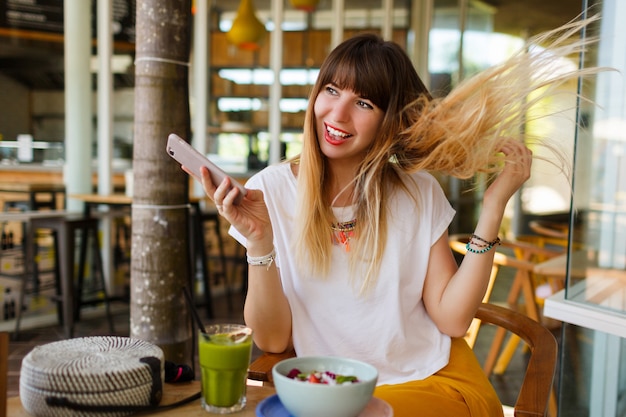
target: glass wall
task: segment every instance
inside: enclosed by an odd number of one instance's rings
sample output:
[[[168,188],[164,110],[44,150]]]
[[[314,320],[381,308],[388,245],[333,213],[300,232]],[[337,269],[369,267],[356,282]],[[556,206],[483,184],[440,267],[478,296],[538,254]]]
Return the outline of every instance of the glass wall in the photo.
[[[546,302],[546,315],[564,321],[561,371],[558,379],[560,416],[611,417],[626,417],[626,265],[626,86],[623,78],[626,71],[626,3],[621,0],[588,1],[589,14],[601,13],[601,19],[597,25],[588,29],[585,36],[598,38],[597,47],[590,48],[584,58],[585,65],[613,67],[615,71],[601,72],[593,82],[580,85],[584,95],[592,98],[595,103],[581,103],[576,141],[574,182],[569,255],[559,267],[566,273],[566,289]]]

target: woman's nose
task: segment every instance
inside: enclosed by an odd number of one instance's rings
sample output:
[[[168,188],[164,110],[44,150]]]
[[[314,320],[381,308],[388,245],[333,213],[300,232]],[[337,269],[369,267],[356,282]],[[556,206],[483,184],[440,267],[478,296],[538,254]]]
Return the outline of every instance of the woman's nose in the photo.
[[[334,105],[332,112],[333,118],[336,121],[341,121],[341,122],[349,120],[350,116],[350,103],[346,100],[338,100]]]

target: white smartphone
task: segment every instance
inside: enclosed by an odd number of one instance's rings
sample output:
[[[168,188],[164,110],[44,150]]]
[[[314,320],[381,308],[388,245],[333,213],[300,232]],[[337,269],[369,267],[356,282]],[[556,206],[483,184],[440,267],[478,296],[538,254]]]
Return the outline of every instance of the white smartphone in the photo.
[[[213,183],[216,187],[222,182],[225,177],[229,177],[232,186],[237,187],[240,191],[234,204],[240,204],[247,191],[244,186],[233,178],[229,176],[215,164],[199,152],[183,139],[172,132],[168,137],[166,149],[167,153],[174,159],[193,173],[197,178],[201,178],[200,168],[205,165],[209,170]]]

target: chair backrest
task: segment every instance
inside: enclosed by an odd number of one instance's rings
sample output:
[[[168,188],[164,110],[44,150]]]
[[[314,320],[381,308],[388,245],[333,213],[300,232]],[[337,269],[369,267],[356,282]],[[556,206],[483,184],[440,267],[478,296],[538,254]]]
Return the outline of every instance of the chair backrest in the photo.
[[[550,237],[558,239],[567,240],[569,236],[569,224],[560,222],[554,222],[538,220],[533,220],[529,222],[529,228],[536,233],[543,236]]]
[[[552,392],[554,377],[557,363],[558,345],[556,339],[548,329],[536,321],[514,310],[491,304],[483,303],[477,311],[476,316],[483,323],[490,323],[503,328],[520,337],[529,346],[530,356],[521,388],[514,408],[516,417],[545,416]]]
[[[520,312],[488,303],[482,303],[475,316],[484,323],[490,323],[503,328],[521,337],[529,347],[530,356],[521,388],[514,408],[516,417],[530,417],[545,416],[550,399],[557,361],[558,346],[555,338],[548,329]],[[278,354],[264,353],[250,365],[248,378],[272,384],[271,370],[274,364],[283,359],[295,356],[293,351]]]
[[[509,288],[506,303],[510,309],[522,312],[528,317],[545,325],[549,324],[553,326],[556,322],[542,319],[542,299],[537,289],[539,285],[544,286],[548,282],[552,290],[560,289],[562,282],[558,282],[535,272],[538,263],[560,255],[564,249],[559,249],[552,246],[550,248],[539,245],[533,240],[504,240],[494,255],[490,281],[483,303],[491,302],[490,297],[494,282],[500,268],[509,268],[514,270],[515,274]],[[517,346],[522,338],[517,335],[508,339],[503,349],[507,332],[506,327],[499,327],[496,331],[483,366],[486,375],[490,375],[494,372],[500,374],[505,371]],[[470,235],[451,235],[450,240],[450,247],[456,252],[464,255],[467,251],[465,246],[469,239]],[[482,321],[478,316],[472,321],[466,337],[469,345],[473,346],[478,334]],[[550,415],[556,415],[556,397],[552,394],[549,404]]]
[[[7,391],[8,387],[7,382],[8,376],[8,372],[9,332],[0,332],[0,417],[6,417],[7,409]]]

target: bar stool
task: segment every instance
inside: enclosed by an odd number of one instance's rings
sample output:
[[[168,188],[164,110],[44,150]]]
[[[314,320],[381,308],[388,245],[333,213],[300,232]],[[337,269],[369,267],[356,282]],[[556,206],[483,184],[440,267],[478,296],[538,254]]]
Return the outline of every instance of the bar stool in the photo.
[[[27,239],[29,227],[27,221],[21,221],[21,235],[19,241],[13,239],[13,232],[6,233],[7,223],[3,223],[0,225],[3,241],[3,250],[6,243],[8,249],[14,249],[21,252],[21,263],[26,265],[27,255]],[[41,205],[33,206],[31,201],[21,200],[6,200],[3,208],[4,212],[24,212],[35,211],[41,208],[50,209],[55,208],[44,200]],[[33,273],[33,293],[38,295],[40,288],[40,283],[38,274]],[[33,239],[33,244],[36,245],[39,238],[46,238],[51,232],[40,230]],[[14,275],[9,272],[9,276]],[[7,239],[5,243],[5,236]]]
[[[232,311],[232,289],[228,278],[226,256],[225,254],[224,243],[222,236],[219,214],[215,211],[205,211],[201,213],[202,231],[204,232],[206,226],[211,227],[213,230],[216,238],[218,251],[218,257],[220,268],[218,271],[209,271],[209,273],[213,278],[213,283],[218,284],[222,280],[225,286],[229,311]],[[209,285],[209,283],[205,281],[205,286]]]
[[[104,302],[108,321],[111,333],[115,332],[110,307],[110,301],[106,292],[106,286],[98,236],[98,219],[94,217],[85,217],[81,214],[69,214],[64,216],[43,217],[31,219],[31,232],[28,237],[29,241],[28,246],[30,251],[34,249],[33,235],[37,229],[48,229],[53,230],[55,254],[55,279],[58,291],[59,319],[63,324],[66,338],[73,338],[74,323],[79,320],[82,306],[92,304]],[[90,237],[91,239],[95,270],[99,278],[99,284],[104,297],[91,300],[82,300],[85,274],[85,268]],[[74,260],[77,232],[80,231],[79,261],[76,288],[74,284]],[[18,310],[16,333],[19,325],[20,314]],[[22,305],[24,291],[22,291],[20,305]],[[36,263],[31,262],[34,268],[36,273]]]
[[[204,304],[207,311],[207,316],[209,319],[214,318],[212,294],[211,287],[211,278],[213,278],[213,283],[217,285],[220,281],[224,281],[229,312],[233,309],[232,297],[232,289],[228,278],[226,257],[219,219],[219,214],[215,211],[203,211],[200,206],[200,202],[191,202],[192,209],[190,226],[192,229],[190,232],[192,237],[191,260],[192,270],[201,272],[204,291]],[[217,271],[211,271],[209,265],[209,258],[207,254],[207,249],[205,232],[207,226],[212,228],[216,236],[218,251],[218,258],[221,268]]]
[[[12,200],[4,202],[4,212],[21,211],[28,211],[33,209],[29,201]],[[22,246],[27,238],[25,236],[26,232],[26,228],[25,224],[22,224]],[[3,235],[5,231],[5,226],[3,223],[2,228]]]

